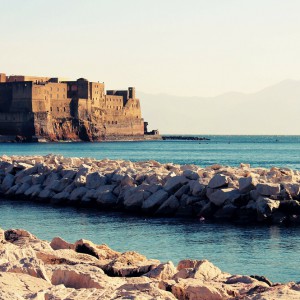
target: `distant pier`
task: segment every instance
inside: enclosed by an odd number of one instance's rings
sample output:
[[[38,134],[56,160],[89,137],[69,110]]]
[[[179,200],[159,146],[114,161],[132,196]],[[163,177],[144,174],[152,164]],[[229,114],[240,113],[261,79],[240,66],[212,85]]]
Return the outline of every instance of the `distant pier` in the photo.
[[[162,139],[165,140],[186,140],[201,141],[205,140],[206,141],[210,140],[209,138],[196,136],[192,136],[176,135],[169,135],[167,136],[162,136]]]

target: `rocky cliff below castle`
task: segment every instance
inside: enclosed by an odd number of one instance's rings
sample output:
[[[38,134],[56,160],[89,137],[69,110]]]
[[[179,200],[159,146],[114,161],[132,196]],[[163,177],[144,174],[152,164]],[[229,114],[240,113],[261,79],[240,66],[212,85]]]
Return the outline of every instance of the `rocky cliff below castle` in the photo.
[[[73,243],[69,243],[59,237],[55,237],[50,243],[40,239],[25,230],[19,229],[10,229],[4,231],[0,229],[0,300],[23,300],[27,299],[38,300],[63,299],[75,300],[88,299],[92,300],[103,299],[170,300],[174,299],[187,300],[257,300],[286,299],[295,300],[300,298],[300,284],[292,282],[285,284],[273,283],[263,276],[232,275],[222,271],[207,260],[181,260],[176,267],[172,262],[161,262],[155,259],[149,259],[139,253],[131,251],[121,253],[111,249],[105,244],[97,245],[90,241],[81,239]]]

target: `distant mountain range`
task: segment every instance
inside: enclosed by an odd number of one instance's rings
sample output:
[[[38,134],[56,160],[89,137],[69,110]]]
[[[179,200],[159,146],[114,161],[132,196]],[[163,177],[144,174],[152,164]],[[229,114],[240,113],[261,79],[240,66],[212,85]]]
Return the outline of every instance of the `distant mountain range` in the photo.
[[[300,134],[300,81],[290,80],[285,80],[275,85],[266,88],[255,93],[244,93],[232,92],[214,97],[181,97],[164,94],[151,94],[140,92],[137,94],[141,101],[142,111],[144,119],[149,122],[149,129],[159,129],[162,134],[198,134],[202,135],[209,134],[262,134],[295,135]]]

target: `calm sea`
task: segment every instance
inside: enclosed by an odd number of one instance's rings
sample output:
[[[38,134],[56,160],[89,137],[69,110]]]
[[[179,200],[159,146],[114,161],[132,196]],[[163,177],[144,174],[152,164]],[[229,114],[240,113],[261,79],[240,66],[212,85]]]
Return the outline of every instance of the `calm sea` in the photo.
[[[45,155],[50,153],[61,154],[65,156],[92,157],[99,159],[105,158],[118,159],[125,159],[135,161],[147,160],[152,159],[161,162],[172,162],[182,164],[196,164],[201,166],[205,166],[217,163],[225,165],[238,166],[241,162],[246,163],[251,163],[252,166],[268,167],[273,166],[283,166],[300,169],[300,136],[205,136],[211,139],[208,141],[156,141],[132,142],[116,142],[94,143],[74,143],[28,144],[0,143],[0,154],[14,155],[12,154],[25,155],[40,154]]]
[[[267,226],[257,227],[244,227],[225,224],[201,223],[197,220],[167,219],[162,218],[148,219],[120,213],[111,213],[85,209],[77,209],[69,207],[57,207],[27,202],[2,200],[0,204],[0,227],[5,229],[12,228],[25,228],[41,238],[50,240],[53,236],[60,236],[72,242],[80,238],[90,239],[96,243],[105,243],[114,249],[121,251],[135,250],[149,257],[159,259],[163,261],[171,260],[175,263],[184,258],[202,259],[207,258],[223,270],[231,273],[264,275],[275,281],[300,281],[300,270],[298,264],[300,252],[300,228],[294,227]],[[183,164],[196,164],[202,166],[218,163],[225,165],[238,166],[241,162],[263,167],[280,166],[300,169],[300,136],[207,136],[211,141],[165,141],[131,142],[33,144],[0,144],[0,155],[4,154],[11,155],[16,154],[21,155],[44,154],[54,153],[70,156],[105,158],[121,158],[135,161],[152,159],[162,162],[171,162]]]

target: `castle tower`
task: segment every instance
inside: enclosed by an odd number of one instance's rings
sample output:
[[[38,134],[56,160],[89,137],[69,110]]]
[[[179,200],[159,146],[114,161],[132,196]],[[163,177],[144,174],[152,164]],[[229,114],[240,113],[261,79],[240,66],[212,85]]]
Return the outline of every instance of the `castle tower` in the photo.
[[[6,81],[6,74],[2,73],[0,73],[0,83],[5,83]]]
[[[130,87],[128,88],[129,94],[129,99],[135,99],[135,88],[134,87]]]

